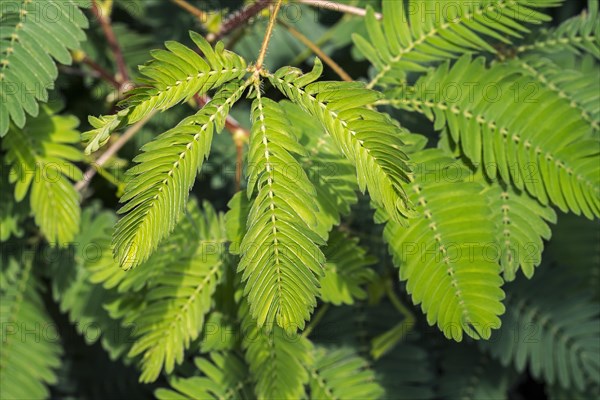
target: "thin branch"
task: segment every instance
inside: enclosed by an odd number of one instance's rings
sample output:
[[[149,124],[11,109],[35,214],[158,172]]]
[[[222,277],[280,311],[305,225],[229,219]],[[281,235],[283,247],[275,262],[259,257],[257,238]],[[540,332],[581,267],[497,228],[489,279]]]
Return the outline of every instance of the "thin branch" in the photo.
[[[364,17],[366,14],[366,10],[362,8],[357,7],[326,0],[296,0],[297,2],[308,5],[320,8],[327,9],[343,13],[351,14]],[[381,20],[383,17],[381,13],[376,12],[375,15],[378,20]]]
[[[283,26],[296,38],[312,51],[316,55],[338,74],[341,79],[345,81],[350,82],[354,81],[352,77],[338,64],[330,57],[326,54],[323,51],[317,44],[312,41],[306,36],[299,31],[282,20],[278,20],[278,23]]]
[[[118,90],[121,88],[121,83],[116,80],[112,74],[111,74],[105,69],[100,65],[85,55],[81,62],[91,68],[99,77],[105,81],[110,84]]]
[[[309,324],[306,328],[302,333],[303,338],[304,337],[308,337],[312,332],[315,328],[321,321],[329,310],[330,308],[330,304],[326,303],[321,307],[319,309],[314,317],[310,320]]]
[[[206,13],[193,5],[184,0],[172,0],[170,1],[176,4],[176,5],[185,10],[196,17],[203,25],[208,19],[207,13]]]
[[[272,0],[258,0],[254,3],[247,6],[240,11],[234,13],[226,18],[222,24],[220,30],[216,33],[210,33],[207,37],[208,42],[213,42],[220,39],[241,26],[246,22],[266,8],[271,4]]]
[[[283,0],[278,0],[272,12],[271,16],[265,35],[257,61],[255,67],[255,73],[259,73],[263,66],[264,61],[270,40],[273,33],[275,23],[277,19],[277,16],[281,7]]]
[[[147,116],[132,126],[122,135],[87,169],[82,178],[75,186],[76,190],[81,192],[88,186],[92,179],[96,174],[98,169],[100,168],[111,158],[134,136],[138,133],[141,129],[157,112],[153,111]]]
[[[103,30],[105,36],[115,58],[120,77],[117,81],[125,83],[130,80],[128,75],[127,68],[122,51],[112,27],[109,15],[105,15],[105,13],[98,5],[96,0],[92,0],[92,11],[94,15],[98,20]]]

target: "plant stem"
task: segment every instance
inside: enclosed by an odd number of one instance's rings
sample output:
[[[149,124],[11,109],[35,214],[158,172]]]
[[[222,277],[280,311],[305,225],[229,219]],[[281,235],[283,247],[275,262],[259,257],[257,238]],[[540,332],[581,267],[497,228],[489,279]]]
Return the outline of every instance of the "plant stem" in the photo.
[[[290,33],[307,47],[331,68],[332,68],[341,79],[348,82],[352,82],[353,80],[345,70],[330,57],[326,54],[323,51],[317,44],[312,41],[306,36],[299,31],[282,20],[278,20],[278,23],[286,28]]]
[[[308,337],[310,334],[323,318],[328,311],[330,307],[330,304],[324,304],[318,311],[315,315],[311,320],[309,324],[306,328],[302,333],[303,338],[304,337]]]
[[[99,77],[105,81],[110,84],[118,90],[121,88],[121,83],[114,78],[108,71],[87,56],[85,56],[81,62],[91,68]]]
[[[172,2],[181,8],[193,15],[203,24],[207,21],[208,21],[207,14],[203,11],[188,2],[184,0],[171,0],[171,2]]]
[[[104,11],[99,7],[96,0],[92,0],[92,11],[94,15],[100,23],[108,43],[113,53],[122,82],[129,82],[129,77],[125,61],[120,46],[112,28],[109,14],[104,16]]]
[[[301,3],[316,7],[335,11],[364,17],[367,13],[365,9],[349,5],[338,3],[332,1],[326,0],[296,0]],[[382,19],[382,13],[375,13],[375,15],[378,20]]]
[[[270,5],[272,0],[258,0],[254,3],[247,6],[240,11],[234,13],[226,18],[222,24],[220,29],[216,34],[210,33],[207,37],[208,42],[213,42],[220,39],[232,31],[236,29]]]
[[[261,48],[256,64],[254,68],[257,77],[263,66],[264,61],[268,47],[274,28],[275,23],[283,0],[278,0],[271,15],[270,19]]]
[[[83,191],[89,184],[91,180],[96,174],[98,169],[101,167],[121,149],[131,138],[137,134],[142,127],[157,113],[154,111],[147,116],[132,126],[122,135],[87,169],[82,178],[75,186],[76,190]]]
[[[393,289],[393,285],[390,279],[388,279],[385,285],[387,295],[391,302],[394,306],[405,318],[404,322],[410,327],[414,326],[415,319],[414,315],[409,309],[409,308],[405,306],[396,294]]]

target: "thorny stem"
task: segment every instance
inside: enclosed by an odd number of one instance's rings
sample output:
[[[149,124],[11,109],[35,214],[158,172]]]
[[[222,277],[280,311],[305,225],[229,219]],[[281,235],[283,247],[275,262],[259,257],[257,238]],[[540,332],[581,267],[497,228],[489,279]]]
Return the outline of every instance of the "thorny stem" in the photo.
[[[275,23],[277,19],[277,16],[281,7],[283,0],[278,0],[272,12],[270,19],[261,48],[257,61],[254,67],[255,75],[257,78],[263,66],[264,61],[268,47],[274,28]]]
[[[220,30],[216,33],[211,33],[207,35],[207,39],[210,43],[220,39],[239,27],[266,8],[270,5],[272,0],[258,0],[254,3],[247,6],[240,11],[234,13],[226,18],[222,24]]]
[[[157,113],[154,111],[147,116],[132,126],[116,141],[87,169],[82,178],[75,186],[76,190],[83,191],[89,184],[91,180],[96,174],[98,169],[100,168],[122,148],[131,138],[137,134],[142,127]]]
[[[351,14],[364,17],[367,14],[365,9],[349,5],[333,2],[335,1],[323,0],[296,0],[300,3],[320,8],[327,9],[343,13]],[[375,13],[375,17],[379,20],[383,19],[381,13]]]
[[[98,6],[97,0],[92,0],[92,11],[94,15],[98,20],[101,26],[108,43],[114,55],[120,77],[124,84],[129,81],[129,77],[125,61],[119,44],[111,25],[110,16]]]
[[[352,77],[338,64],[330,57],[322,51],[320,47],[306,36],[299,31],[282,20],[278,20],[278,23],[286,28],[290,34],[291,34],[301,42],[330,67],[341,79],[345,81],[350,82],[354,81]]]

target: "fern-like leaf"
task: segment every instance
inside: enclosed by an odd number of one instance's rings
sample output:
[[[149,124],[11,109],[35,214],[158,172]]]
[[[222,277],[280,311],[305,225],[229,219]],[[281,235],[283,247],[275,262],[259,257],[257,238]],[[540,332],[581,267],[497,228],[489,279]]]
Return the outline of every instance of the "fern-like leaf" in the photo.
[[[534,273],[534,268],[541,264],[544,245],[543,240],[550,240],[551,232],[548,222],[556,224],[556,214],[552,208],[543,206],[525,192],[521,192],[501,182],[491,184],[487,184],[482,194],[490,200],[492,211],[492,218],[496,224],[496,234],[497,252],[505,281],[513,281],[519,268],[523,271],[524,275],[531,279]]]
[[[2,328],[2,341],[0,349],[0,399],[40,399],[49,397],[47,385],[54,384],[57,380],[55,370],[60,364],[61,349],[53,322],[47,314],[42,298],[38,292],[41,286],[32,271],[32,260],[23,258],[20,262],[13,258],[3,254],[1,258],[0,289],[0,321]]]
[[[558,6],[562,0],[482,0],[478,1],[460,0],[449,3],[445,0],[410,0],[406,5],[404,1],[390,0],[383,0],[383,21],[378,21],[374,12],[370,9],[367,14],[366,22],[369,35],[369,41],[356,33],[353,38],[357,47],[377,69],[378,73],[370,83],[369,87],[402,83],[408,71],[425,71],[429,63],[442,61],[460,54],[486,51],[492,53],[497,52],[482,36],[488,36],[495,40],[510,44],[512,38],[520,38],[522,33],[530,32],[523,24],[539,24],[551,19],[535,9],[537,8]]]
[[[203,37],[194,32],[190,32],[190,36],[203,54],[204,58],[191,49],[177,42],[171,41],[164,43],[168,50],[156,50],[152,52],[153,60],[141,68],[141,72],[145,77],[144,81],[148,86],[141,87],[128,92],[130,96],[119,105],[126,108],[115,115],[89,119],[94,129],[83,134],[82,139],[89,142],[86,150],[88,154],[95,151],[107,142],[111,133],[119,127],[133,124],[141,120],[155,111],[164,111],[180,103],[188,100],[197,94],[201,95],[230,81],[242,78],[246,72],[246,63],[242,58],[231,52],[225,50],[222,42],[217,43],[214,50]]]
[[[454,143],[460,143],[462,151],[475,166],[482,165],[488,177],[494,179],[497,175],[520,190],[524,189],[546,206],[550,202],[565,212],[569,210],[578,215],[582,213],[590,219],[600,215],[600,165],[596,162],[600,149],[600,141],[591,132],[591,127],[569,103],[551,90],[543,87],[534,79],[505,64],[497,64],[488,69],[483,58],[472,60],[470,56],[463,56],[451,69],[447,63],[418,80],[414,87],[390,92],[390,103],[402,108],[422,113],[435,122],[435,129],[448,131]],[[461,82],[468,75],[473,91],[456,87],[456,82]]]
[[[325,265],[325,275],[320,279],[321,291],[321,298],[324,302],[328,302],[336,305],[345,304],[353,304],[357,300],[366,300],[367,294],[362,286],[374,281],[377,276],[374,270],[368,267],[377,261],[375,258],[368,256],[365,250],[358,245],[358,239],[353,239],[348,235],[335,230],[331,235],[324,251],[327,262]]]
[[[350,348],[329,349],[324,347],[315,348],[314,363],[309,369],[310,375],[309,383],[311,400],[359,399],[380,399],[384,391],[376,380],[374,372],[368,368],[368,362],[359,356]]]
[[[10,240],[12,237],[19,238],[23,236],[24,221],[27,217],[30,209],[22,203],[18,203],[14,197],[14,189],[9,180],[9,172],[7,168],[0,168],[0,183],[3,189],[0,193],[0,243]]]
[[[299,105],[309,114],[318,120],[333,138],[339,150],[356,168],[359,187],[363,192],[367,189],[374,202],[385,210],[395,220],[402,221],[408,213],[409,207],[403,185],[410,181],[410,170],[405,153],[401,150],[404,144],[400,138],[402,130],[386,115],[368,108],[380,97],[378,92],[365,89],[364,84],[359,82],[314,82],[322,73],[322,63],[316,58],[315,67],[311,73],[303,75],[296,69],[285,67],[269,76],[270,82],[295,103]]]
[[[287,330],[303,329],[305,323],[316,304],[316,296],[318,292],[318,279],[323,273],[324,256],[319,248],[325,240],[315,233],[317,205],[315,201],[315,190],[298,161],[291,154],[305,154],[304,149],[288,130],[289,123],[279,105],[258,93],[252,109],[253,126],[248,156],[248,197],[257,193],[247,217],[247,231],[241,243],[241,260],[237,269],[241,272],[252,315],[260,326],[267,325],[268,329],[275,323]]]
[[[80,7],[87,7],[90,2],[86,0],[28,0],[24,1],[3,2],[0,7],[0,67],[0,138],[6,134],[11,120],[19,128],[24,128],[27,113],[32,117],[37,117],[39,110],[38,101],[48,101],[48,90],[53,88],[58,72],[54,60],[62,64],[71,64],[72,58],[69,50],[77,50],[86,37],[82,29],[88,28],[88,22]]]
[[[288,101],[284,101],[280,103],[290,123],[290,127],[296,134],[301,144],[307,149],[307,153],[301,160],[302,165],[305,169],[309,178],[316,190],[319,209],[317,216],[317,226],[314,230],[324,237],[327,236],[333,227],[341,222],[341,218],[350,214],[351,207],[358,202],[357,193],[358,186],[355,170],[350,162],[340,154],[331,137],[327,135],[319,121],[306,117],[306,113],[298,106]]]
[[[108,352],[111,359],[116,359],[128,351],[133,340],[131,332],[128,328],[120,326],[120,321],[110,318],[104,306],[118,298],[118,293],[114,290],[110,290],[92,282],[91,277],[91,271],[101,266],[108,269],[114,274],[117,266],[112,256],[110,245],[110,232],[116,221],[116,215],[110,211],[99,211],[99,204],[95,203],[83,210],[81,218],[81,228],[73,241],[73,245],[66,249],[56,249],[51,256],[48,274],[51,280],[51,284],[53,297],[58,304],[61,312],[68,314],[69,319],[86,343],[90,345],[100,341],[104,349]]]
[[[534,41],[520,45],[516,49],[516,53],[541,53],[554,54],[564,51],[568,51],[578,55],[589,53],[600,61],[600,32],[599,5],[596,0],[589,0],[587,9],[580,15],[569,19],[556,28],[551,29],[544,32],[537,38]]]
[[[144,278],[145,287],[142,293],[143,298],[141,308],[136,312],[127,316],[124,322],[136,325],[136,339],[129,353],[130,358],[142,353],[142,373],[140,379],[143,383],[155,381],[163,367],[167,373],[172,372],[176,363],[180,364],[184,358],[184,352],[199,335],[204,326],[204,319],[212,304],[212,296],[220,280],[224,269],[224,234],[221,217],[206,203],[202,214],[194,202],[190,202],[187,217],[179,224],[167,243],[161,246],[159,255],[149,259],[145,265],[129,274]],[[127,276],[121,285],[121,289],[129,286],[125,283],[136,278]],[[154,270],[152,276],[148,277],[144,270]]]
[[[134,159],[138,164],[127,172],[130,177],[121,200],[126,203],[119,211],[124,217],[117,223],[113,239],[115,257],[125,269],[136,266],[148,258],[162,240],[172,231],[184,212],[191,187],[193,186],[198,171],[209,154],[214,131],[221,132],[230,109],[243,93],[246,86],[240,82],[228,84],[207,104],[195,115],[185,119],[176,127],[164,133],[142,148],[143,153]]]
[[[507,312],[503,318],[503,327],[497,337],[488,342],[481,342],[480,345],[487,350],[505,366],[512,363],[520,373],[528,366],[534,378],[542,379],[550,384],[558,384],[565,388],[575,388],[579,390],[600,383],[600,346],[597,339],[600,334],[600,313],[590,291],[584,290],[568,268],[552,268],[548,267],[531,281],[522,279],[516,282],[507,298]]]
[[[259,327],[256,320],[252,318],[246,301],[242,299],[239,311],[244,335],[242,346],[245,351],[245,359],[249,367],[250,372],[255,384],[255,395],[260,400],[278,399],[293,400],[304,397],[305,392],[304,385],[308,380],[309,376],[305,366],[312,364],[312,345],[309,340],[295,332],[291,333],[276,325],[270,330],[265,327]]]
[[[446,337],[461,341],[464,332],[475,339],[491,337],[491,330],[500,328],[499,316],[505,311],[501,301],[504,297],[500,268],[493,257],[487,254],[487,246],[494,241],[494,226],[489,217],[491,211],[487,202],[480,194],[481,186],[473,182],[467,182],[470,172],[439,149],[431,149],[410,155],[417,167],[415,181],[408,187],[409,195],[421,217],[411,219],[411,226],[405,228],[391,220],[385,228],[384,236],[390,247],[395,263],[400,268],[400,280],[407,280],[407,289],[416,305],[420,303],[430,325],[436,323]]]
[[[582,119],[588,122],[596,134],[600,129],[600,82],[596,77],[600,72],[598,64],[591,59],[581,65],[580,70],[572,68],[566,68],[547,58],[543,58],[536,55],[526,55],[509,62],[518,68],[522,69],[524,73],[530,75],[546,87],[568,101],[570,106],[579,112]],[[581,70],[587,66],[586,70]]]
[[[64,246],[72,241],[79,228],[80,214],[79,195],[70,180],[80,180],[83,174],[73,162],[83,160],[83,154],[71,145],[79,142],[79,132],[75,131],[79,123],[75,117],[54,115],[49,109],[44,108],[36,118],[30,118],[26,126],[22,129],[12,125],[2,144],[3,149],[7,150],[6,160],[12,165],[9,174],[9,181],[15,184],[14,198],[20,203],[29,192],[29,203],[36,223],[50,243]]]
[[[252,391],[248,388],[248,368],[234,353],[214,353],[210,355],[211,361],[199,357],[194,360],[195,366],[204,375],[185,378],[174,377],[170,379],[171,389],[160,388],[154,393],[159,400],[195,400],[200,399],[207,400],[212,399],[216,400],[245,399],[253,399]]]

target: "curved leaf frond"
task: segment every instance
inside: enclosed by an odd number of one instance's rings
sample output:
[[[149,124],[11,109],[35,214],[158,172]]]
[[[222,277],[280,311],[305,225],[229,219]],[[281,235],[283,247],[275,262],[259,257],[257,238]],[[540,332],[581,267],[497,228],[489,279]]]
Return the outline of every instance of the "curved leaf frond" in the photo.
[[[329,349],[324,347],[319,347],[314,350],[314,363],[309,369],[310,374],[309,385],[312,400],[363,399],[378,399],[382,397],[384,391],[377,381],[374,372],[368,368],[368,362],[359,356],[350,348]]]
[[[139,379],[143,382],[151,382],[156,380],[163,367],[168,374],[173,371],[175,364],[180,364],[184,359],[184,353],[192,341],[197,339],[204,326],[204,319],[212,304],[212,296],[221,278],[224,268],[224,232],[221,217],[206,203],[202,213],[194,202],[190,202],[187,217],[179,224],[171,237],[160,249],[156,256],[151,257],[143,267],[133,271],[126,276],[120,285],[121,290],[131,290],[133,280],[145,284],[142,292],[142,307],[137,311],[128,315],[125,321],[134,324],[136,338],[129,353],[130,358],[142,353],[142,373]],[[154,271],[149,275],[144,271]]]
[[[358,186],[355,169],[349,161],[341,155],[330,137],[326,133],[319,121],[307,117],[306,113],[298,106],[288,101],[284,101],[280,103],[290,123],[291,129],[295,132],[300,142],[307,150],[307,154],[302,158],[301,162],[316,190],[319,209],[317,216],[317,226],[315,231],[325,238],[334,226],[340,223],[342,217],[350,214],[352,206],[356,204],[358,200],[357,192]]]
[[[589,0],[587,9],[583,13],[564,22],[559,26],[545,32],[533,41],[529,43],[522,44],[515,49],[517,53],[542,53],[553,54],[563,51],[568,51],[578,55],[589,53],[600,61],[600,26],[599,5],[596,0]]]
[[[2,148],[7,150],[7,159],[11,166],[9,173],[9,181],[15,184],[14,198],[20,203],[29,192],[29,203],[36,222],[50,244],[65,246],[72,241],[79,228],[80,214],[79,195],[70,180],[82,180],[82,173],[74,163],[83,159],[83,154],[72,145],[79,142],[79,133],[76,129],[79,123],[76,117],[55,115],[44,107],[38,117],[29,119],[27,125],[22,129],[12,125],[7,135],[2,142]]]
[[[499,274],[500,268],[493,254],[488,254],[490,244],[494,243],[494,226],[489,217],[491,211],[486,199],[480,195],[481,187],[478,183],[465,181],[471,172],[440,149],[430,149],[411,155],[416,167],[415,181],[408,186],[409,195],[421,217],[412,219],[410,227],[403,227],[393,221],[388,223],[384,232],[384,237],[388,243],[396,265],[400,270],[400,279],[407,282],[407,289],[415,304],[420,304],[430,325],[437,324],[446,337],[461,341],[464,332],[476,339],[490,337],[492,329],[500,328],[500,315],[505,311],[501,301],[505,296],[501,288],[503,281]]]
[[[383,21],[378,21],[373,11],[369,10],[366,20],[369,41],[356,33],[353,37],[356,46],[376,68],[378,73],[369,84],[370,87],[402,84],[408,71],[426,71],[428,64],[446,60],[460,54],[485,51],[496,54],[495,49],[481,37],[487,36],[504,43],[511,43],[511,38],[520,38],[523,33],[530,32],[523,24],[539,24],[551,19],[535,9],[558,6],[562,0],[458,0],[449,3],[445,0],[410,0],[406,5],[404,1],[390,0],[383,0]]]
[[[368,256],[366,251],[358,245],[358,240],[338,231],[333,231],[330,237],[324,252],[327,262],[325,265],[325,275],[320,279],[321,291],[321,299],[325,302],[331,303],[335,305],[346,304],[353,304],[357,300],[366,300],[367,294],[363,286],[375,280],[377,276],[374,270],[368,267],[377,261],[374,257]]]
[[[47,386],[57,382],[55,370],[60,364],[61,349],[58,334],[52,321],[46,312],[42,297],[39,292],[40,286],[32,271],[32,260],[24,258],[20,262],[13,258],[3,254],[0,258],[1,265],[0,282],[0,320],[3,336],[0,350],[0,398],[5,399],[34,399],[47,398],[50,394]]]
[[[29,0],[23,1],[3,2],[0,11],[0,24],[2,28],[0,35],[0,116],[0,138],[8,132],[10,120],[19,128],[24,128],[27,113],[32,117],[37,117],[39,110],[38,102],[48,102],[48,90],[53,89],[58,73],[54,60],[62,64],[71,64],[72,58],[69,50],[79,49],[80,43],[87,38],[83,30],[88,27],[88,21],[80,8],[88,6],[89,1],[73,0]]]
[[[356,168],[359,187],[362,192],[368,189],[370,195],[374,202],[385,210],[395,220],[402,221],[407,217],[409,205],[402,185],[410,181],[410,170],[407,157],[402,150],[404,144],[400,137],[403,131],[386,115],[369,108],[381,95],[377,92],[365,89],[364,84],[359,82],[313,82],[321,75],[322,67],[320,60],[316,58],[315,67],[311,73],[303,75],[296,69],[285,67],[268,77],[272,84],[306,112],[318,120],[332,137],[340,151]]]
[[[251,400],[253,396],[252,392],[248,387],[248,373],[247,366],[234,353],[220,353],[212,352],[209,360],[199,357],[194,360],[195,367],[204,375],[185,378],[173,377],[170,381],[170,389],[161,388],[155,391],[156,397],[160,400],[195,400],[200,399],[207,400],[211,399],[218,400],[246,399]]]
[[[117,223],[113,238],[114,254],[123,268],[128,269],[139,264],[148,258],[162,240],[172,231],[184,212],[190,190],[194,183],[198,171],[209,154],[214,132],[222,130],[231,107],[241,96],[246,88],[245,84],[237,82],[227,85],[216,94],[214,98],[195,115],[185,119],[176,127],[164,133],[142,148],[143,153],[134,159],[138,164],[126,172],[130,178],[120,202],[127,203],[118,211],[125,216]]]
[[[543,58],[536,55],[526,55],[508,62],[537,80],[541,85],[546,87],[568,101],[570,106],[579,112],[582,118],[589,123],[591,127],[596,133],[600,133],[600,82],[596,77],[600,72],[600,68],[593,60],[585,60],[587,65],[583,65],[576,69],[572,68],[567,68],[547,58]],[[587,71],[582,69],[587,67]]]
[[[448,62],[418,80],[414,87],[389,92],[390,104],[406,109],[422,113],[435,122],[435,129],[448,131],[454,143],[460,143],[462,151],[476,167],[481,165],[489,179],[495,179],[497,175],[520,190],[524,189],[544,205],[552,203],[565,212],[569,210],[578,215],[582,213],[590,219],[600,215],[600,164],[596,163],[600,151],[600,141],[578,111],[571,107],[567,101],[529,76],[524,76],[517,68],[504,64],[497,64],[488,69],[483,58],[473,60],[467,55],[458,60],[450,69]],[[469,88],[457,84],[469,76]]]
[[[248,197],[256,195],[250,208],[247,220],[247,231],[241,243],[241,260],[237,270],[243,272],[242,279],[245,286],[244,294],[248,296],[251,313],[261,327],[266,324],[268,329],[275,323],[287,330],[303,329],[305,323],[315,306],[318,292],[318,279],[323,273],[324,256],[319,248],[324,242],[324,238],[315,233],[317,205],[315,199],[315,190],[301,166],[291,153],[304,154],[305,150],[288,130],[289,124],[280,106],[271,100],[265,98],[258,92],[252,108],[253,126],[248,154]]]
[[[303,398],[305,391],[304,386],[308,381],[309,376],[305,366],[312,364],[312,345],[310,341],[296,332],[287,332],[279,326],[275,326],[270,330],[265,327],[259,327],[256,320],[251,317],[247,302],[242,300],[239,311],[244,335],[242,346],[245,351],[245,359],[249,367],[250,372],[255,384],[255,395],[260,400],[279,399],[292,400]]]
[[[497,337],[488,342],[480,342],[481,347],[487,350],[505,366],[512,363],[520,373],[528,366],[533,376],[550,384],[558,384],[565,388],[574,388],[581,391],[585,388],[598,385],[600,381],[600,346],[597,341],[600,334],[600,313],[590,291],[584,289],[567,268],[553,268],[548,267],[538,273],[534,279],[516,281],[507,299],[507,312],[503,318],[503,327]]]
[[[490,202],[492,211],[491,218],[496,224],[496,234],[497,252],[505,281],[511,281],[515,279],[518,268],[522,270],[525,276],[529,278],[533,276],[535,267],[539,266],[542,260],[542,254],[544,247],[544,240],[549,240],[551,236],[551,230],[547,223],[556,223],[556,214],[551,207],[541,205],[538,201],[530,197],[527,193],[516,190],[500,181],[500,182],[486,184],[482,193]]]
[[[107,142],[112,132],[119,127],[133,124],[141,120],[155,111],[164,111],[190,99],[196,95],[203,95],[212,89],[217,88],[230,81],[242,78],[246,72],[246,63],[241,57],[224,49],[223,42],[217,43],[214,49],[202,36],[194,32],[190,32],[190,36],[202,53],[203,57],[193,50],[177,42],[169,41],[165,43],[168,50],[156,50],[152,52],[153,60],[141,68],[141,72],[145,77],[144,81],[148,86],[141,87],[128,92],[129,97],[119,104],[126,108],[115,115],[89,118],[94,129],[83,134],[81,138],[89,143],[86,149],[87,154],[95,151]]]

